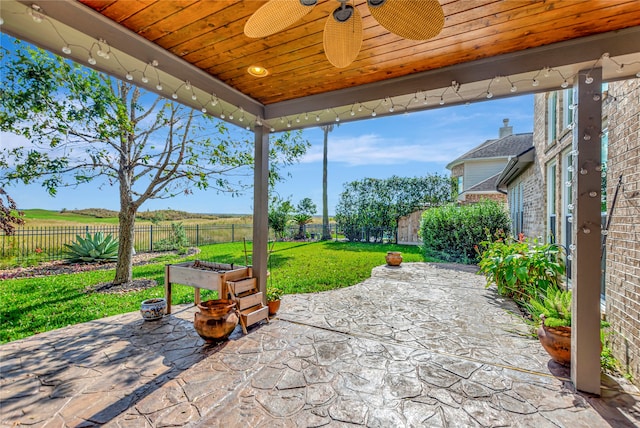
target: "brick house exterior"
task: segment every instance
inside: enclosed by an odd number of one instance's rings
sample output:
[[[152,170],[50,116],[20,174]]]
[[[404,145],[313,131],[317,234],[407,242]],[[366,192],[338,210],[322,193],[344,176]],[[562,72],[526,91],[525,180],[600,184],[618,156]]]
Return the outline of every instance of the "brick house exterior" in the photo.
[[[638,384],[640,377],[640,78],[608,85],[611,101],[607,106],[609,125],[609,135],[607,173],[607,209],[611,209],[619,177],[623,177],[611,218],[606,244],[606,272],[605,276],[606,304],[606,315],[615,333],[611,338],[614,354],[626,370],[633,375]]]
[[[485,199],[489,199],[506,203],[506,195],[496,189],[496,181],[505,166],[511,158],[532,147],[532,133],[514,134],[507,118],[503,120],[503,126],[499,130],[499,138],[488,140],[449,163],[446,168],[451,170],[451,176],[458,179],[459,203],[473,203]]]
[[[474,203],[487,199],[507,204],[507,194],[496,189],[496,182],[503,169],[511,159],[532,148],[533,140],[533,133],[513,134],[508,118],[503,119],[503,127],[499,128],[499,138],[488,140],[459,157],[447,165],[447,169],[450,169],[452,178],[458,178],[459,187],[463,187],[459,193],[458,202],[464,204]],[[418,245],[422,244],[418,235],[422,210],[400,218],[398,222],[398,243]]]
[[[609,339],[615,356],[622,364],[624,370],[632,374],[637,382],[640,375],[640,78],[627,81],[610,83],[602,98],[603,133],[601,142],[607,180],[606,212],[612,212],[605,246],[603,293],[604,313],[614,333]],[[571,183],[573,174],[579,173],[580,165],[574,165],[572,152],[573,92],[569,89],[534,96],[534,155],[511,160],[498,180],[498,186],[507,191],[510,212],[522,212],[522,230],[527,236],[540,238],[547,242],[557,242],[571,250]],[[613,200],[620,175],[623,183],[612,211]]]

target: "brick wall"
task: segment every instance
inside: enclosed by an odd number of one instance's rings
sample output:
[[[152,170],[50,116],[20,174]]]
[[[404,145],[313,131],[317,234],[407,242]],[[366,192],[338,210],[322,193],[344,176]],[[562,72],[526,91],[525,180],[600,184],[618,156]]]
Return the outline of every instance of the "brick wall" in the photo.
[[[464,203],[467,204],[480,202],[482,200],[490,200],[498,202],[501,202],[506,204],[507,200],[507,196],[501,193],[465,193],[464,196],[465,196]]]
[[[544,238],[545,234],[545,215],[544,180],[544,173],[540,171],[540,166],[538,162],[535,162],[525,170],[513,184],[522,183],[523,189],[523,232],[526,237],[537,238]]]
[[[623,186],[620,190],[613,212],[606,247],[607,254],[605,283],[606,287],[606,306],[607,318],[614,332],[611,338],[614,355],[623,365],[625,370],[632,374],[638,383],[640,376],[640,138],[640,79],[626,81],[609,84],[609,99],[605,102],[604,110],[608,112],[609,124],[609,139],[607,185],[607,205],[610,211],[618,178],[622,175]]]

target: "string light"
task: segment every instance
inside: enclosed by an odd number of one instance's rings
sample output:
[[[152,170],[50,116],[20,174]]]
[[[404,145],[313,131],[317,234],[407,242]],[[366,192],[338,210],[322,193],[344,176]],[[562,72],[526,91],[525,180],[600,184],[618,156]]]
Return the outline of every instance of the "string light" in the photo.
[[[441,106],[450,101],[445,98],[447,90],[453,90],[460,101],[468,105],[470,101],[495,98],[496,94],[503,95],[502,91],[497,92],[491,85],[500,83],[505,79],[509,85],[502,88],[512,93],[518,92],[518,84],[529,80],[534,88],[540,86],[540,78],[551,78],[554,74],[558,76],[559,88],[568,89],[570,80],[578,78],[576,73],[570,76],[564,76],[560,70],[546,66],[538,70],[531,79],[524,78],[512,81],[510,77],[498,74],[489,81],[485,91],[477,92],[472,96],[464,95],[461,91],[461,83],[454,80],[442,93],[429,95],[426,90],[418,90],[411,94],[400,95],[396,97],[387,96],[379,100],[370,102],[365,105],[360,102],[354,102],[349,111],[348,115],[352,117],[356,116],[356,112],[361,113],[366,110],[370,112],[371,117],[376,117],[381,104],[385,106],[385,110],[391,113],[398,111],[408,112],[419,108],[418,103],[426,106],[430,104],[429,97],[438,100]],[[97,63],[95,56],[108,60],[112,54],[125,71],[124,80],[133,81],[137,72],[141,76],[140,81],[146,85],[151,81],[147,67],[152,67],[156,73],[155,88],[159,92],[165,90],[158,68],[158,62],[154,60],[144,65],[143,70],[125,68],[108,44],[106,40],[98,38],[93,41],[88,49],[82,46],[68,43],[56,27],[57,22],[49,18],[39,6],[35,4],[25,8],[27,13],[37,24],[45,20],[49,23],[61,39],[60,48],[63,54],[70,56],[77,46],[87,51],[87,63],[94,67]],[[638,67],[640,61],[628,62],[624,63],[610,57],[609,53],[605,53],[593,63],[592,69],[596,67],[601,60],[606,67],[605,60],[616,66],[611,72],[623,73],[628,72],[629,67]],[[173,91],[169,90],[172,99],[178,100],[182,85],[188,92],[192,101],[197,101],[198,97],[195,89],[189,80],[183,80],[179,86]],[[291,122],[300,123],[301,115],[293,117],[280,117],[280,123],[291,127]],[[222,106],[216,95],[212,94],[209,103],[214,107],[218,105]],[[223,102],[227,111],[242,111],[239,107]],[[584,82],[589,85],[595,80],[587,71]],[[603,94],[595,92],[592,97],[595,102],[603,99]],[[315,115],[316,122],[321,122],[321,113],[310,112]],[[588,132],[583,135],[583,140],[588,141],[592,138]],[[610,94],[606,97],[608,101],[618,101],[615,97]],[[341,121],[340,115],[334,111],[336,123]],[[237,120],[243,123],[245,115],[243,111]],[[262,118],[256,117],[255,124],[261,126]],[[200,108],[203,113],[207,113],[207,107],[201,104]],[[219,114],[221,118],[226,119],[224,109]],[[309,121],[309,113],[304,113],[304,120]],[[636,70],[635,76],[640,78],[640,71]],[[5,22],[0,17],[0,26]],[[233,120],[233,112],[228,119]],[[329,112],[333,109],[325,109]]]

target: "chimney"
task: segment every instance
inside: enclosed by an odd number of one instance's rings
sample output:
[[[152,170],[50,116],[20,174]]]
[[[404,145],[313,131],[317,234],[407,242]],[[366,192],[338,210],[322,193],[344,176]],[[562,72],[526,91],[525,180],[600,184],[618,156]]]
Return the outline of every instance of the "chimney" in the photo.
[[[508,118],[504,118],[503,121],[504,126],[499,129],[499,138],[501,138],[512,135],[513,134],[512,130],[512,126],[508,126],[509,120]]]

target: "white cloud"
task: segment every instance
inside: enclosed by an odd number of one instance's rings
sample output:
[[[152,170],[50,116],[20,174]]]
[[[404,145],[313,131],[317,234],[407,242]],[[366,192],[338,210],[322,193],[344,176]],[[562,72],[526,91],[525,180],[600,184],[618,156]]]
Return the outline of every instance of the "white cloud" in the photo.
[[[404,137],[400,138],[386,138],[377,134],[365,134],[367,135],[353,136],[329,137],[328,158],[333,163],[342,163],[351,166],[376,165],[394,165],[412,162],[424,162],[447,163],[459,156],[484,140],[479,141],[477,135],[465,135],[427,137],[420,141]],[[300,163],[322,162],[323,154],[323,147],[321,143],[312,145]]]

